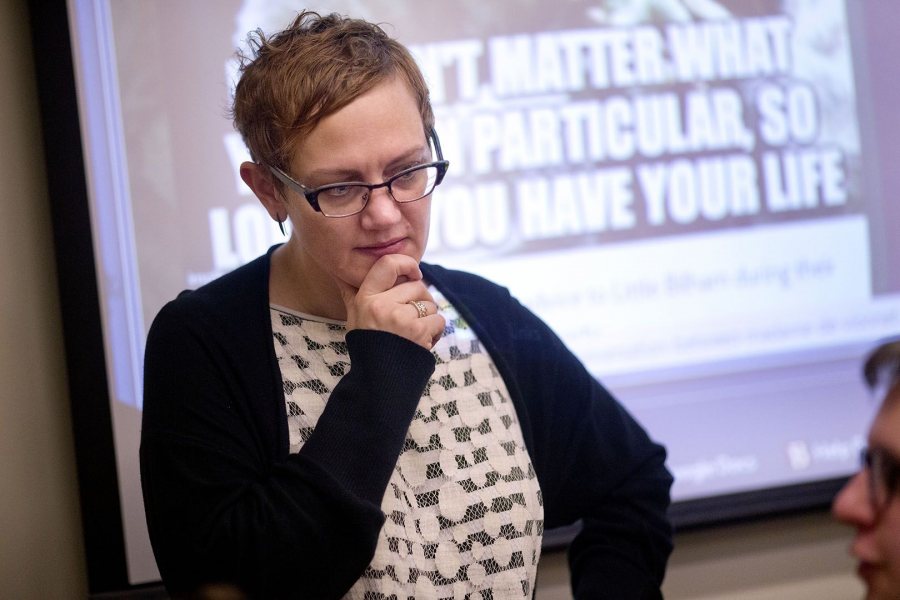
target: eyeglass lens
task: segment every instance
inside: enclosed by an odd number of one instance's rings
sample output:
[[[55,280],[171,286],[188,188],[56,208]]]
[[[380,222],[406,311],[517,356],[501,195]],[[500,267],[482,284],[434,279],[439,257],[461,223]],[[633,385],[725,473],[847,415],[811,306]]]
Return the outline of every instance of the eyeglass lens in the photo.
[[[321,211],[328,216],[345,216],[359,212],[365,207],[373,188],[366,185],[345,185],[338,184],[318,189],[317,200]],[[433,191],[439,171],[437,167],[429,165],[425,165],[401,173],[388,181],[387,187],[393,199],[399,203],[404,203],[418,200],[428,195]]]
[[[876,448],[863,449],[862,456],[863,465],[868,469],[868,479],[870,500],[876,512],[880,512],[887,504],[894,492],[900,478],[900,464],[886,452]]]

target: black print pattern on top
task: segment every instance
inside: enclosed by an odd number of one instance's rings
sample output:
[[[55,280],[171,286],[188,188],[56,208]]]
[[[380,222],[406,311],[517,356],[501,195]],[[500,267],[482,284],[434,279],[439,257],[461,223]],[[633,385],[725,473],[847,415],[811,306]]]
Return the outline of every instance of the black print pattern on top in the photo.
[[[543,532],[543,508],[540,490],[506,386],[473,332],[435,288],[429,289],[447,321],[445,332],[433,351],[438,365],[419,404],[381,505],[386,518],[372,562],[345,598],[356,600],[456,599],[491,600],[532,597]],[[284,386],[291,452],[298,452],[313,431],[333,387],[350,367],[343,325],[273,307],[271,312],[276,351]]]

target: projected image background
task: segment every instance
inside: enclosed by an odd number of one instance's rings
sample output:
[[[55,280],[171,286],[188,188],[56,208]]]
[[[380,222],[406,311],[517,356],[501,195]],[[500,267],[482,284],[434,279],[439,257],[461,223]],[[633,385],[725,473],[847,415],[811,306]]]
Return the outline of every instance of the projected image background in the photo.
[[[427,261],[478,272],[504,285],[552,326],[587,365],[669,449],[675,500],[685,501],[844,476],[854,469],[872,407],[858,379],[859,360],[875,340],[900,331],[900,270],[890,157],[897,129],[881,118],[898,95],[878,75],[877,61],[891,53],[869,33],[891,9],[835,0],[721,0],[416,2],[343,0],[307,7],[371,19],[412,48],[428,80],[444,153],[452,167],[434,197]],[[233,55],[250,30],[276,31],[291,21],[297,3],[260,1],[119,2],[71,5],[110,379],[124,522],[132,582],[158,578],[146,538],[137,471],[143,341],[153,317],[166,301],[250,260],[284,238],[236,173],[247,152],[226,115],[238,67]]]

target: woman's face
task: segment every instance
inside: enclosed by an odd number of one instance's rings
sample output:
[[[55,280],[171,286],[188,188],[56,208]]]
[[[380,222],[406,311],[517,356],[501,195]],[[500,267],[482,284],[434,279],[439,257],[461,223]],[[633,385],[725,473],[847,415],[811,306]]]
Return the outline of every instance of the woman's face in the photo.
[[[345,181],[380,183],[404,168],[433,160],[417,104],[406,83],[398,76],[377,86],[345,107],[322,120],[297,146],[288,170],[295,179],[310,188]],[[429,230],[430,196],[411,203],[397,204],[383,187],[373,191],[363,211],[354,215],[338,218],[329,218],[313,210],[304,197],[285,189],[286,204],[294,230],[288,245],[294,269],[298,269],[308,290],[320,296],[316,300],[330,300],[334,293],[334,277],[358,288],[375,261],[385,254],[404,254],[420,260],[425,250]]]

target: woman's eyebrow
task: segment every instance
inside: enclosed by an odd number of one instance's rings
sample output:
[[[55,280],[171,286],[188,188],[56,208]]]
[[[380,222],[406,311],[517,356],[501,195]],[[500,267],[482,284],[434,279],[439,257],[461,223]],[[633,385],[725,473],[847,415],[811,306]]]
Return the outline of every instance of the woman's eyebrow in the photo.
[[[421,160],[429,156],[428,148],[427,145],[421,145],[406,152],[398,156],[394,159],[388,162],[386,166],[389,167],[396,166],[402,163],[417,160]]]
[[[311,171],[303,177],[310,182],[317,181],[322,181],[326,184],[335,182],[358,181],[362,179],[362,173],[354,169],[330,168],[324,168]]]
[[[351,181],[363,181],[364,177],[363,173],[357,169],[334,167],[326,167],[310,171],[303,178],[309,181],[324,181],[322,185],[326,185],[330,183],[335,183]],[[388,169],[402,165],[411,161],[427,160],[430,156],[427,145],[423,145],[403,153],[389,161],[384,168]]]

